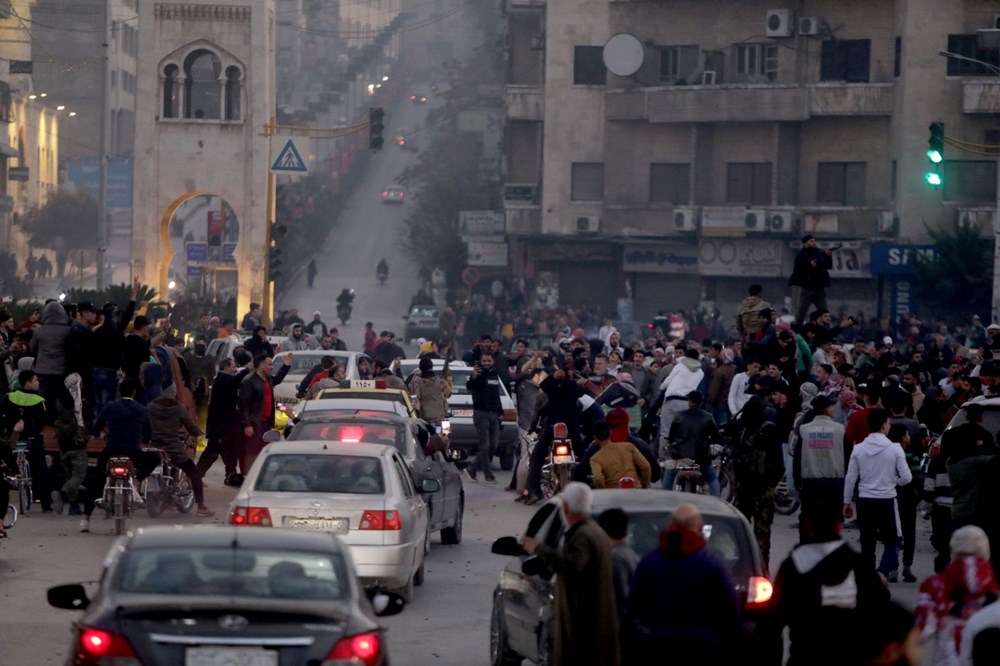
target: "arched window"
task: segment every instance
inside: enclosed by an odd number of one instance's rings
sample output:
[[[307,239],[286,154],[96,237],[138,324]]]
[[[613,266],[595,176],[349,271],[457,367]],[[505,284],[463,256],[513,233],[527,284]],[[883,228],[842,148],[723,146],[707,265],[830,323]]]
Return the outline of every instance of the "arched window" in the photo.
[[[225,120],[239,120],[241,117],[241,71],[239,67],[233,66],[228,66],[226,70],[225,101]]]
[[[220,78],[222,67],[220,59],[211,51],[203,50],[197,50],[190,54],[185,61],[184,66],[186,79],[185,84],[184,114],[185,118],[218,120],[221,116],[221,85]]]
[[[163,94],[163,109],[162,116],[165,118],[175,118],[179,117],[180,96],[180,89],[178,80],[179,68],[175,65],[171,64],[164,67]]]

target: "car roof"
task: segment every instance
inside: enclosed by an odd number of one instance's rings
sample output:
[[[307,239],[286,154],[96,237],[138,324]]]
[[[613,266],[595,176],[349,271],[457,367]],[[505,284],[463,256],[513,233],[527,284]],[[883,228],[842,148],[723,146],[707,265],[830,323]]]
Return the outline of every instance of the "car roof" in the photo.
[[[196,526],[165,525],[140,527],[132,531],[132,535],[128,542],[128,548],[163,548],[230,547],[234,545],[252,548],[271,548],[278,547],[288,550],[340,551],[344,549],[337,540],[326,533],[276,528],[267,530],[249,529],[228,525]]]
[[[309,423],[355,423],[376,424],[409,425],[415,423],[416,419],[406,417],[394,412],[382,412],[378,414],[336,414],[324,415],[320,414],[308,419]]]
[[[735,507],[717,497],[710,495],[687,493],[652,488],[647,490],[623,489],[598,489],[593,491],[593,512],[596,514],[611,508],[621,508],[627,513],[631,511],[648,511],[655,510],[672,512],[681,504],[691,504],[705,517],[737,517],[742,515]]]
[[[1000,396],[978,396],[962,404],[962,408],[966,408],[970,405],[975,404],[982,406],[983,408],[990,409],[1000,408]]]
[[[342,442],[322,440],[306,440],[296,441],[284,440],[264,448],[263,454],[269,455],[290,454],[314,454],[349,455],[375,457],[385,457],[388,453],[397,451],[396,447],[381,444]]]
[[[355,409],[370,410],[378,412],[386,412],[386,406],[402,404],[400,402],[394,401],[372,399],[350,398],[336,398],[334,399],[317,399],[300,401],[298,404],[302,406],[301,411],[306,412],[314,410],[350,410]]]

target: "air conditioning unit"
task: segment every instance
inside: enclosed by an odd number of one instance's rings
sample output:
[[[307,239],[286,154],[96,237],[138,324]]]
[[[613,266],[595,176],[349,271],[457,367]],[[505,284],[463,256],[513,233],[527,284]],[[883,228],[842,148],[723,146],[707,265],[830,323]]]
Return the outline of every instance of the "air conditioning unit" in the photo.
[[[766,14],[766,28],[765,33],[767,37],[791,37],[793,33],[792,22],[793,18],[791,10],[787,9],[769,9]]]
[[[673,217],[674,223],[674,229],[679,232],[689,233],[697,231],[699,226],[698,213],[698,208],[688,208],[678,207],[674,209]]]
[[[994,16],[993,14],[993,19],[991,28],[994,29],[1000,29],[1000,14],[995,14]]]
[[[600,217],[595,215],[582,215],[576,217],[576,231],[579,233],[597,233],[599,230]]]
[[[764,233],[769,231],[767,218],[767,214],[764,210],[754,209],[747,209],[745,212],[745,229],[748,234],[759,233]]]
[[[898,218],[893,211],[884,211],[879,213],[877,224],[877,234],[884,236],[895,236],[898,232]]]
[[[770,232],[777,234],[795,233],[798,231],[796,221],[791,211],[769,211],[767,215],[767,226]]]
[[[820,22],[818,18],[812,17],[804,17],[799,19],[798,24],[798,34],[805,36],[814,36],[818,34],[820,30]]]

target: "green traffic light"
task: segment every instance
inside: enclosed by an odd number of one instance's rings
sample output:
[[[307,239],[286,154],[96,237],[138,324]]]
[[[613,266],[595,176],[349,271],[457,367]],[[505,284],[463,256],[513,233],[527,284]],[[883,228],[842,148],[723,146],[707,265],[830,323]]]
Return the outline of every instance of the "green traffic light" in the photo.
[[[934,187],[938,187],[943,184],[943,180],[941,174],[936,172],[927,172],[925,175],[925,179],[928,184]]]
[[[934,164],[940,164],[943,160],[943,155],[941,151],[936,149],[929,149],[927,152],[927,156],[930,162]]]

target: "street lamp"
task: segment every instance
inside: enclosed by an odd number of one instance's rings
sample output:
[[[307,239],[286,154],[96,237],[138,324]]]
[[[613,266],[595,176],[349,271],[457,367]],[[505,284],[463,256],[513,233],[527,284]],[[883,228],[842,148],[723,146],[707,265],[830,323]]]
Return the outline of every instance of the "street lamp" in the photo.
[[[998,180],[996,190],[996,196],[995,209],[992,218],[995,245],[994,250],[993,277],[991,323],[997,323],[1000,318],[1000,164],[998,164],[997,173]],[[939,55],[949,58],[971,62],[982,66],[991,72],[995,76],[1000,77],[1000,67],[988,62],[947,51],[940,51]]]

